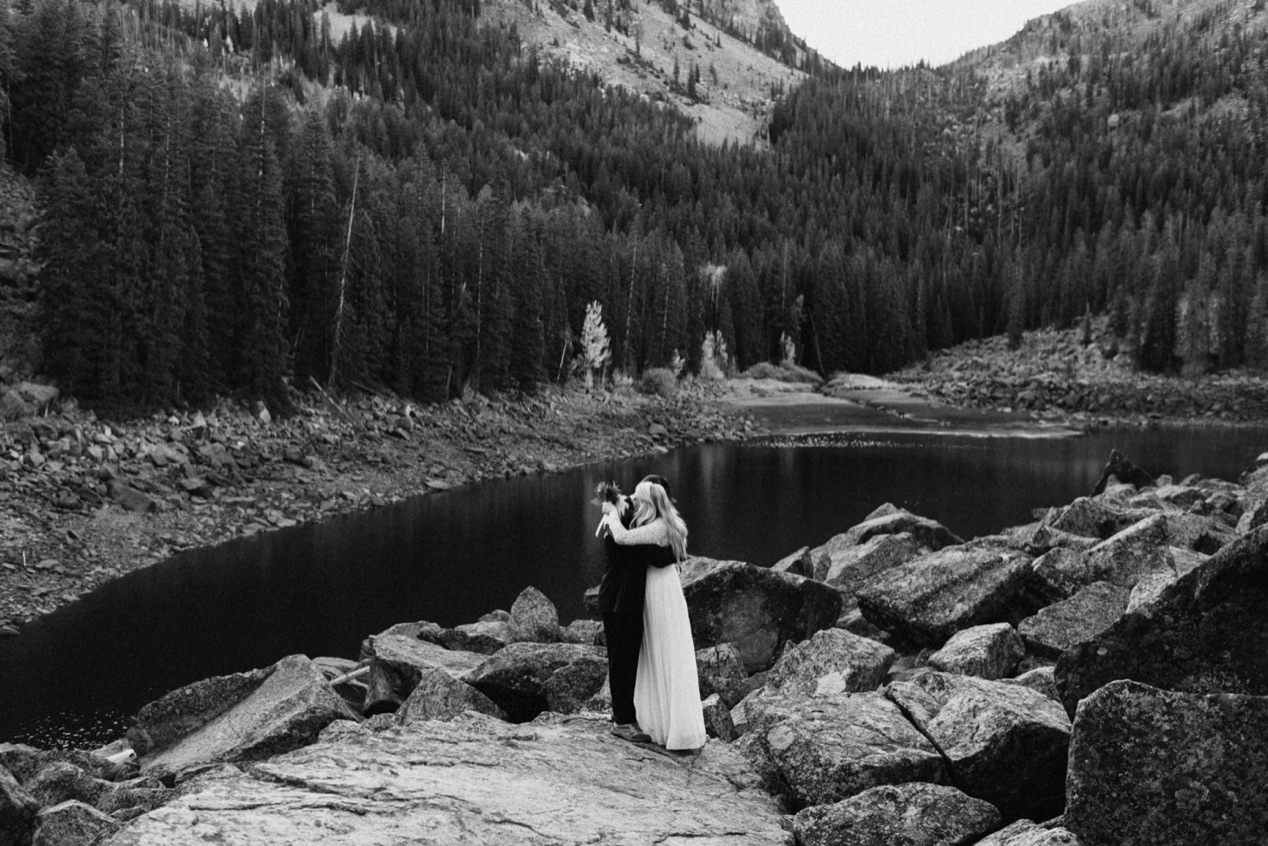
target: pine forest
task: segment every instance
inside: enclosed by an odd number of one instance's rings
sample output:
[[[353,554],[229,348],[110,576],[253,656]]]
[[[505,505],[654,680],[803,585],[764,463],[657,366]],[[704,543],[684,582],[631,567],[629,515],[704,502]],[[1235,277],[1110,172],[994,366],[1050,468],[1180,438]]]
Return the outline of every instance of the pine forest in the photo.
[[[721,338],[733,371],[787,358],[818,372],[886,373],[968,339],[1106,318],[1119,347],[1147,371],[1182,374],[1268,365],[1268,19],[1260,0],[1180,15],[1170,3],[1140,0],[1094,15],[1058,14],[1000,46],[940,68],[839,69],[765,32],[752,35],[765,51],[802,65],[807,81],[778,95],[766,139],[754,144],[704,144],[682,114],[545,57],[513,28],[485,23],[478,0],[342,0],[368,22],[335,39],[326,12],[313,0],[262,0],[252,9],[168,1],[0,0],[0,118],[7,164],[38,184],[41,330],[46,371],[83,403],[103,410],[201,404],[220,394],[260,399],[284,413],[290,391],[317,386],[390,391],[432,402],[474,391],[521,390],[576,376],[588,308],[597,302],[611,342],[611,369],[633,376],[655,367],[699,373],[704,338]],[[988,72],[1035,53],[1047,57],[1001,88]],[[611,15],[643,0],[586,0],[587,16]]]

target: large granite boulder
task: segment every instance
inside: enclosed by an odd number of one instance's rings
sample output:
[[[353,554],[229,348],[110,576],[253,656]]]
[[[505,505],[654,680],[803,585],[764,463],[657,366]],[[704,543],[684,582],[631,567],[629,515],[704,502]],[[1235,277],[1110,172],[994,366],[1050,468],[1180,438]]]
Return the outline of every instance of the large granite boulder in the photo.
[[[312,742],[321,730],[335,720],[357,720],[344,701],[331,690],[320,670],[304,655],[290,655],[264,671],[263,681],[254,688],[239,686],[239,695],[232,701],[222,696],[212,701],[203,695],[207,689],[228,690],[234,685],[214,678],[172,692],[141,709],[127,736],[140,757],[143,772],[160,771],[177,772],[208,763],[261,760]]]
[[[768,691],[785,694],[822,695],[874,691],[884,682],[887,673],[898,654],[888,646],[840,629],[824,629],[808,640],[790,646],[766,675],[765,686]]]
[[[1025,646],[1032,654],[1054,659],[1067,649],[1098,634],[1113,625],[1125,612],[1130,594],[1128,590],[1108,582],[1094,582],[1067,599],[1044,608],[1019,624],[1018,631]]]
[[[419,632],[418,637],[453,651],[492,655],[516,640],[516,635],[510,620],[483,620],[446,629],[436,626],[426,628]]]
[[[440,670],[459,680],[464,678],[485,660],[486,656],[476,653],[448,649],[435,643],[401,633],[386,633],[368,638],[362,648],[370,669],[366,681],[367,687],[364,710],[367,715],[395,711],[414,689],[424,671],[435,669]]]
[[[739,736],[731,716],[730,710],[718,694],[714,693],[702,701],[702,708],[707,736],[714,737],[726,742],[731,742]]]
[[[467,675],[465,680],[499,706],[511,721],[520,722],[528,720],[547,710],[563,713],[573,713],[580,710],[586,701],[599,692],[607,678],[606,652],[598,647],[565,643],[545,644],[522,642],[512,644],[487,659]]]
[[[560,638],[562,642],[594,645],[602,643],[599,639],[602,635],[603,630],[601,620],[578,619],[572,621],[568,626],[560,628]]]
[[[730,709],[751,691],[747,673],[738,649],[730,644],[721,644],[696,650],[697,675],[700,695],[702,700],[716,694]]]
[[[558,613],[554,603],[539,590],[531,586],[524,589],[511,606],[509,623],[512,637],[515,641],[539,642],[544,643],[556,642],[561,639]]]
[[[1056,680],[1068,713],[1073,715],[1079,700],[1112,680],[1131,679],[1164,689],[1201,693],[1268,694],[1268,584],[1268,525],[1234,542],[1170,585],[1153,601],[1126,614],[1109,629],[1063,653],[1056,663]]]
[[[33,828],[35,816],[40,809],[40,804],[30,793],[23,788],[9,770],[0,765],[0,846],[19,846],[28,842]]]
[[[1060,704],[1061,700],[1054,678],[1054,666],[1041,666],[1026,671],[1012,678],[999,679],[1002,683],[1015,684],[1027,687]]]
[[[119,821],[89,805],[76,800],[69,800],[40,811],[36,818],[36,827],[30,846],[96,846],[122,827]]]
[[[814,577],[814,569],[812,560],[810,556],[810,547],[804,546],[769,567],[774,572],[785,572],[804,577]]]
[[[976,676],[987,679],[997,679],[1009,676],[1025,654],[1025,647],[1017,631],[1009,623],[997,623],[973,627],[959,631],[928,659],[929,665],[945,672]]]
[[[1081,550],[1067,547],[1057,547],[1043,553],[1032,561],[1025,586],[1026,593],[1035,598],[1036,603],[1040,606],[1067,599],[1094,580],[1087,572],[1084,563],[1086,549]]]
[[[930,741],[915,728],[894,703],[878,693],[846,694],[820,697],[780,696],[758,692],[741,702],[749,729],[737,743],[772,792],[784,795],[795,808],[835,802],[876,786],[917,781],[936,783],[948,781],[944,761]]]
[[[883,573],[865,582],[857,592],[860,608],[867,619],[875,625],[915,644],[939,646],[958,630],[981,624],[1008,621],[1011,616],[1020,616],[1014,603],[1025,582],[1031,560],[1026,554],[998,544],[975,543],[945,548]]]
[[[1086,846],[1117,846],[1128,843],[1147,843],[1151,846],[1191,846],[1198,843],[1225,846],[1261,846],[1268,835],[1268,697],[1225,694],[1204,695],[1164,691],[1133,681],[1115,681],[1091,694],[1079,704],[1074,723],[1064,824]]]
[[[104,791],[110,786],[110,782],[93,777],[82,769],[68,762],[53,762],[43,768],[33,777],[24,783],[23,787],[34,797],[41,807],[47,807],[71,800],[79,801],[94,806]]]
[[[820,630],[833,626],[841,612],[842,598],[838,590],[817,581],[736,561],[725,561],[696,557],[681,564],[682,584],[688,606],[694,642],[697,649],[725,643],[733,644],[739,652],[747,670],[753,672],[769,668],[786,643],[804,640]]]
[[[1111,502],[1087,497],[1080,497],[1068,505],[1049,509],[1040,523],[1055,530],[1076,535],[1104,540],[1155,513],[1152,509],[1136,507],[1127,508]]]
[[[191,781],[177,800],[136,820],[106,843],[111,846],[202,846],[211,832],[220,846],[280,846],[306,842],[328,846],[425,842],[431,846],[469,846],[473,844],[591,844],[708,843],[717,846],[791,846],[792,837],[781,828],[781,816],[771,799],[756,788],[756,778],[735,749],[714,740],[693,756],[672,755],[614,738],[604,717],[568,717],[516,726],[473,714],[450,722],[428,721],[376,730],[346,722],[330,727],[315,744],[240,771],[223,769]]]
[[[973,846],[1082,846],[1081,842],[1075,834],[1062,826],[1045,827],[1028,820],[1020,820],[974,843]]]
[[[59,396],[59,390],[55,387],[29,382],[22,382],[0,394],[0,422],[16,421],[32,417],[49,406]]]
[[[1055,549],[1066,549],[1076,552],[1085,551],[1098,543],[1100,539],[1057,529],[1041,522],[1037,522],[1005,531],[1011,545],[1034,556],[1040,556]]]
[[[1157,479],[1157,485],[1139,494],[1131,500],[1132,504],[1138,503],[1143,507],[1160,507],[1165,505],[1181,511],[1187,511],[1194,506],[1206,501],[1207,493],[1197,485],[1177,484],[1168,477]]]
[[[1157,572],[1176,571],[1175,556],[1171,547],[1171,533],[1166,515],[1157,513],[1123,530],[1084,553],[1081,560],[1081,572],[1077,579],[1084,586],[1095,581],[1107,581],[1130,589],[1143,575]]]
[[[1126,611],[1131,612],[1158,599],[1170,585],[1205,561],[1209,557],[1199,553],[1173,548],[1175,569],[1144,575],[1132,587]]]
[[[921,547],[936,551],[944,547],[964,543],[962,539],[936,521],[913,514],[909,511],[887,504],[880,507],[861,522],[840,536],[840,545],[860,545],[879,535],[907,534]]]
[[[876,786],[841,802],[802,809],[794,818],[793,827],[799,846],[891,846],[944,846],[948,844],[969,844],[999,827],[1000,813],[987,802],[970,797],[953,787],[923,783]]]
[[[397,721],[403,725],[422,720],[450,720],[470,710],[485,714],[500,719],[506,719],[506,713],[490,699],[471,685],[454,677],[444,670],[435,667],[422,670],[411,692],[396,712]]]
[[[1246,534],[1268,523],[1268,498],[1262,493],[1257,493],[1249,498],[1235,526],[1236,534]],[[1268,468],[1264,472],[1268,477]]]
[[[51,764],[61,762],[72,764],[95,778],[110,780],[117,777],[113,764],[104,757],[104,749],[93,752],[82,750],[52,750],[38,749],[24,744],[0,743],[0,766],[6,769],[21,783],[25,783]],[[124,748],[132,748],[125,743],[120,743],[118,748],[109,748],[110,752],[120,751]]]
[[[1162,514],[1167,528],[1169,546],[1193,551],[1206,555],[1213,554],[1237,538],[1239,534],[1224,522],[1216,517],[1192,513],[1170,511]]]
[[[124,815],[138,814],[162,806],[176,795],[175,791],[166,787],[159,780],[149,777],[140,777],[122,782],[112,783],[102,792],[95,803],[95,807],[102,812],[119,818]]]
[[[203,728],[250,697],[272,674],[275,668],[269,667],[229,675],[207,678],[170,692],[161,698],[143,707],[127,732],[128,741],[139,757],[151,751],[170,747]]]
[[[813,578],[834,585],[850,595],[859,584],[876,574],[909,561],[931,549],[921,546],[910,533],[902,532],[893,534],[878,534],[862,542],[854,542],[848,534],[840,535],[809,551]]]
[[[992,803],[1009,823],[1019,818],[1046,819],[1060,814],[1064,801],[1066,759],[1070,736],[1070,722],[1058,703],[1027,687],[927,670],[908,681],[891,683],[886,693],[936,746],[950,766],[952,783],[968,794]]]

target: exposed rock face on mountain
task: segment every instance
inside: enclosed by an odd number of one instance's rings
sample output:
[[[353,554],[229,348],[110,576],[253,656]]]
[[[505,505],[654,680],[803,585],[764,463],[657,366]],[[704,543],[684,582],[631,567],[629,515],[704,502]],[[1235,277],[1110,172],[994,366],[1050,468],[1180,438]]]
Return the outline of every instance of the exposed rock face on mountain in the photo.
[[[515,26],[522,39],[546,56],[556,57],[585,72],[596,74],[607,84],[640,93],[654,101],[666,103],[696,120],[698,137],[709,143],[761,143],[765,136],[769,113],[774,104],[772,90],[796,87],[806,76],[800,68],[808,54],[804,42],[792,35],[772,0],[709,0],[705,2],[609,4],[564,0],[527,6],[519,0],[486,0],[481,11],[485,19]],[[757,47],[759,42],[780,46],[765,53]]]

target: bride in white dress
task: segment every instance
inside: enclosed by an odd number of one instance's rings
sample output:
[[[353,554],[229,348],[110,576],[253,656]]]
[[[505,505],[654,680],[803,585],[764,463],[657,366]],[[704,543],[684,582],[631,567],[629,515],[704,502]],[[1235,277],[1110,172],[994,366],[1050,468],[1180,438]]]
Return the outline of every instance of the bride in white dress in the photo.
[[[670,750],[691,750],[705,745],[706,737],[690,623],[677,564],[666,561],[667,566],[649,566],[645,588],[644,633],[637,671],[634,700],[639,723],[655,742]],[[687,527],[668,494],[664,480],[657,476],[649,476],[636,487],[633,497],[635,511],[630,529],[624,528],[612,508],[605,506],[605,519],[616,543],[623,545],[651,544],[664,548],[665,558],[677,562],[686,559]]]

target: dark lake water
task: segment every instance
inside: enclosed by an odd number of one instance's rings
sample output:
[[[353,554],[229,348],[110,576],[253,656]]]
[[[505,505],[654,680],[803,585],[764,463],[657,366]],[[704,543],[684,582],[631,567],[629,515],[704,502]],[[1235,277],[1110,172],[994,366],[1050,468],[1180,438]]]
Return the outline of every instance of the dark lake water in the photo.
[[[1154,475],[1236,478],[1268,444],[1268,430],[1166,429],[1099,432],[1072,438],[979,437],[922,434],[822,436],[761,446],[709,445],[622,463],[600,464],[554,474],[490,482],[322,523],[268,533],[193,552],[119,579],[23,629],[21,637],[0,640],[0,741],[87,747],[120,737],[129,714],[171,689],[202,678],[269,665],[288,653],[356,658],[361,639],[400,621],[431,620],[450,627],[511,604],[525,586],[539,587],[559,606],[562,623],[582,615],[582,595],[602,574],[601,548],[593,533],[600,513],[590,502],[596,482],[614,478],[626,491],[652,471],[671,479],[689,529],[690,553],[768,566],[804,545],[816,545],[845,530],[886,501],[935,519],[967,539],[1029,522],[1034,508],[1063,504],[1090,492],[1113,447]]]

